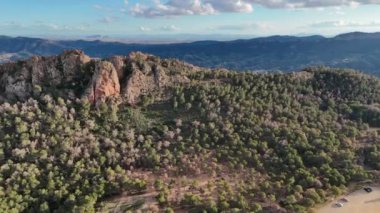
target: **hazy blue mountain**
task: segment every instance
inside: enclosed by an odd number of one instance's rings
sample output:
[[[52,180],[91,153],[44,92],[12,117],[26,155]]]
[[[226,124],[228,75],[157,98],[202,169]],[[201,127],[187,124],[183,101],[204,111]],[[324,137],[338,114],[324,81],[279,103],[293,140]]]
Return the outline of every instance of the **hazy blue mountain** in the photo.
[[[84,51],[92,57],[108,57],[115,54],[124,55],[128,54],[132,51],[140,51],[160,56],[166,58],[177,58],[199,66],[210,67],[222,67],[239,70],[280,70],[287,71],[298,70],[309,66],[324,65],[334,67],[351,68],[361,70],[370,73],[380,75],[380,33],[370,33],[354,32],[336,36],[332,38],[328,38],[316,35],[304,37],[286,36],[274,36],[244,40],[226,41],[201,41],[189,43],[163,44],[129,44],[117,42],[106,42],[98,40],[91,41],[83,40],[70,40],[62,41],[20,37],[14,38],[4,36],[0,37],[0,62],[11,60],[21,59],[34,54],[45,55],[55,55],[67,49],[80,49]]]

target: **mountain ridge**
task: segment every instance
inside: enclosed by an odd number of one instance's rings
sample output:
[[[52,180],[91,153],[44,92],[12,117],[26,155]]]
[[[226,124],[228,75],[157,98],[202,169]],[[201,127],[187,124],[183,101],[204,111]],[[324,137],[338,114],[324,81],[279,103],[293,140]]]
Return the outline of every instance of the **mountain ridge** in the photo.
[[[185,43],[161,44],[131,44],[116,42],[106,42],[99,40],[90,41],[86,40],[47,40],[35,38],[12,37],[0,38],[0,62],[12,61],[20,59],[25,59],[33,55],[41,55],[45,56],[56,55],[65,50],[74,49],[80,49],[86,52],[89,56],[99,58],[109,57],[113,55],[127,55],[132,52],[138,51],[159,56],[163,58],[176,58],[201,67],[218,68],[227,68],[240,71],[245,70],[263,70],[272,71],[276,70],[289,71],[296,71],[311,66],[323,65],[332,67],[357,69],[375,75],[380,75],[380,47],[380,38],[379,33],[369,33],[353,32],[329,38],[317,35],[300,37],[292,36],[274,36],[250,39],[242,39],[231,41],[213,41],[209,40]]]

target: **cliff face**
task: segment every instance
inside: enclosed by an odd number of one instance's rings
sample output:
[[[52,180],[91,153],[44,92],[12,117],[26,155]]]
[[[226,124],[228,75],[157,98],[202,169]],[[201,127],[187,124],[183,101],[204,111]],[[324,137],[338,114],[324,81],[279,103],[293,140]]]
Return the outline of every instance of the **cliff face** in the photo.
[[[128,56],[115,56],[101,61],[92,59],[79,50],[71,50],[54,57],[47,57],[35,56],[25,61],[22,61],[0,65],[0,102],[7,101],[24,101],[36,94],[40,90],[45,90],[60,91],[63,95],[73,98],[87,98],[93,103],[106,100],[110,98],[121,98],[131,104],[136,104],[141,96],[164,91],[165,88],[172,86],[177,83],[185,83],[190,81],[187,77],[181,75],[181,70],[196,70],[199,68],[174,60],[162,60],[157,57],[140,53],[132,53]]]
[[[27,99],[33,95],[34,88],[39,87],[54,87],[71,82],[73,83],[74,78],[80,73],[86,63],[90,62],[91,59],[82,52],[77,50],[67,51],[56,57],[46,57],[34,56],[28,60],[5,64],[0,66],[0,95],[4,99],[11,100],[9,101],[23,100]]]
[[[114,66],[109,62],[102,61],[97,63],[95,67],[95,72],[89,85],[86,90],[85,95],[91,102],[104,101],[107,97],[116,96],[120,95],[120,85],[118,75],[116,70]]]

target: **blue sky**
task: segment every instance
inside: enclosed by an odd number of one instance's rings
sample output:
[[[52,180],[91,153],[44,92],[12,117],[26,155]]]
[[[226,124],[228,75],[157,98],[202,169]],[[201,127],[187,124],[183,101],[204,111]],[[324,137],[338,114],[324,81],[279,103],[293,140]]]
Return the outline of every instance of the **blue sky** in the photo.
[[[360,31],[371,32],[380,31],[380,0],[289,0],[152,0],[25,0],[0,0],[0,34],[15,36],[62,37],[81,37],[93,35],[99,35],[124,38],[146,38],[153,39],[161,36],[174,37],[184,37],[189,34],[204,35],[228,35],[252,37],[278,34],[299,35],[320,34],[328,36],[351,31]]]

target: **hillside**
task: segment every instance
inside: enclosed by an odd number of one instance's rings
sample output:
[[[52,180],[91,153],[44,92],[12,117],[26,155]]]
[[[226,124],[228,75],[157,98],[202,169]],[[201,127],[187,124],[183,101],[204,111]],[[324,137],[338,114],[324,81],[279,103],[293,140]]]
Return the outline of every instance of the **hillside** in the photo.
[[[304,212],[336,195],[342,194],[348,185],[366,181],[376,181],[380,159],[378,131],[380,127],[380,79],[350,70],[321,67],[290,73],[269,73],[235,72],[224,69],[211,69],[198,67],[181,61],[164,59],[151,55],[134,52],[127,56],[114,56],[100,60],[91,58],[81,51],[71,50],[56,56],[46,57],[36,56],[29,59],[0,65],[0,212],[122,212],[140,210],[154,212]]]
[[[355,32],[353,33],[344,34],[331,38],[327,38],[320,36],[297,37],[291,36],[275,36],[245,40],[228,41],[224,42],[212,41],[204,41],[189,43],[148,45],[140,44],[129,44],[114,42],[90,41],[79,40],[75,41],[57,41],[19,37],[15,38],[7,37],[0,37],[0,62],[4,62],[12,60],[24,59],[33,55],[54,55],[68,49],[80,49],[84,51],[92,57],[104,58],[114,55],[127,55],[134,51],[140,51],[156,55],[165,58],[176,58],[199,66],[213,68],[222,67],[241,71],[248,70],[269,70],[296,71],[310,66],[321,65],[342,68],[348,68],[360,70],[373,74],[379,75],[380,39],[380,33],[367,33]]]

